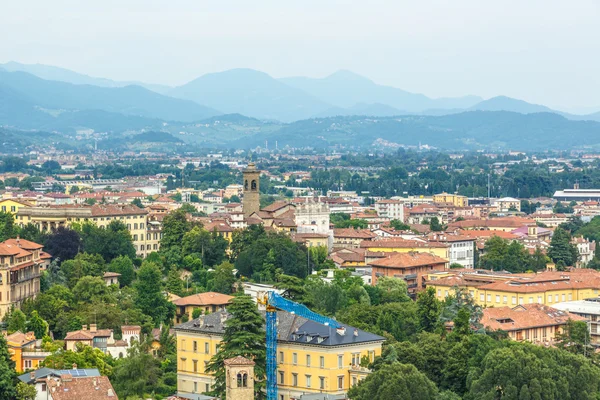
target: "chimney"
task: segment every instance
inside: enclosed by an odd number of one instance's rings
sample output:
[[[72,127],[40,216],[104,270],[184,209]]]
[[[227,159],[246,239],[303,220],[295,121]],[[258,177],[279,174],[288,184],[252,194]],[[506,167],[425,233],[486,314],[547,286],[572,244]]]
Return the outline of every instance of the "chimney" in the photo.
[[[35,373],[36,372],[32,371],[30,373],[30,380],[35,380]]]
[[[92,383],[93,381],[93,386],[96,387],[97,385],[97,378],[94,377]]]
[[[21,247],[20,241],[20,237],[18,234],[16,238],[17,246],[20,247]]]
[[[87,325],[83,325],[81,329],[81,331],[87,331]]]
[[[227,314],[225,312],[221,312],[220,319],[221,319],[221,323],[224,324],[227,319]]]
[[[340,336],[344,336],[346,332],[346,328],[345,327],[341,327],[336,329],[336,333],[340,335]]]
[[[77,364],[75,363],[72,364],[72,369],[75,370],[77,369]]]
[[[90,324],[90,332],[94,333],[97,332],[97,324]]]
[[[358,329],[356,328],[354,328],[354,332],[353,333],[355,337],[358,337],[359,333],[358,334]]]

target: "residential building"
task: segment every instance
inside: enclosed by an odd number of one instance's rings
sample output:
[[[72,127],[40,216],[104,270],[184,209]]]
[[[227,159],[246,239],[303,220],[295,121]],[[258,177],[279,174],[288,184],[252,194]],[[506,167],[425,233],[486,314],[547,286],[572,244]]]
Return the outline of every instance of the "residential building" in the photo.
[[[333,229],[333,248],[359,248],[362,242],[367,241],[373,240],[377,235],[367,229],[341,228]]]
[[[408,214],[406,220],[408,224],[421,224],[429,221],[433,218],[438,218],[440,223],[444,223],[448,222],[448,218],[447,213],[435,205],[431,204],[421,204],[415,206],[408,210]]]
[[[447,204],[451,204],[457,207],[464,207],[468,206],[468,198],[465,196],[454,194],[442,193],[433,195],[433,203]]]
[[[329,249],[330,245],[330,237],[328,234],[314,233],[300,233],[296,232],[291,234],[291,239],[299,243],[303,243],[307,247],[324,247]]]
[[[385,199],[387,200],[381,200],[376,202],[374,206],[378,216],[392,220],[398,220],[404,222],[404,203],[398,200]]]
[[[4,317],[12,307],[20,308],[21,304],[27,299],[34,299],[40,291],[40,268],[46,264],[47,260],[42,250],[43,246],[33,242],[18,238],[16,239],[9,239],[0,243],[0,318]]]
[[[443,243],[449,246],[449,264],[459,264],[463,267],[469,269],[474,269],[475,239],[472,237],[454,234],[440,233],[435,232],[428,235],[428,239],[438,243]]]
[[[448,230],[462,229],[463,230],[489,230],[510,232],[518,228],[535,224],[535,220],[529,218],[519,217],[503,217],[501,218],[495,218],[472,220],[457,221],[448,224]]]
[[[503,197],[505,198],[493,199],[491,201],[492,206],[496,208],[497,212],[508,212],[512,211],[517,212],[521,211],[521,207],[520,200],[515,198],[509,197]]]
[[[121,275],[121,274],[114,272],[105,272],[103,276],[103,280],[104,280],[107,286],[114,285],[119,285],[119,279]]]
[[[73,331],[67,333],[64,339],[66,350],[76,350],[76,346],[78,343],[99,349],[106,353],[108,344],[110,342],[114,342],[114,338],[112,329],[98,329],[96,324],[90,324],[89,329],[84,325],[81,330]]]
[[[576,246],[579,254],[579,258],[577,262],[577,267],[583,268],[594,258],[596,246],[595,242],[580,236],[576,236],[578,237],[573,237],[571,243]]]
[[[171,301],[177,306],[175,319],[175,323],[182,323],[184,315],[187,315],[188,320],[192,319],[193,310],[198,308],[205,314],[213,313],[215,312],[224,310],[226,306],[230,303],[234,296],[231,296],[215,292],[208,292],[191,295]]]
[[[307,199],[306,202],[297,203],[294,211],[295,219],[294,221],[297,228],[297,232],[302,233],[316,233],[329,235],[330,231],[330,214],[329,205],[326,203],[317,202]]]
[[[149,211],[130,204],[96,204],[92,206],[82,205],[66,205],[23,207],[18,210],[15,219],[21,228],[30,222],[43,232],[50,232],[61,226],[69,226],[74,223],[82,223],[88,221],[94,223],[100,227],[106,227],[113,221],[120,221],[127,227],[130,232],[137,255],[143,257],[153,251],[158,250],[158,246],[162,233],[156,222],[148,226],[148,217]]]
[[[44,367],[18,376],[18,380],[26,384],[35,386],[37,394],[34,400],[48,400],[52,398],[48,388],[48,380],[57,380],[63,377],[69,376],[73,379],[97,377],[100,377],[100,373],[98,369],[78,369],[76,364],[73,364],[73,368],[60,370]],[[116,396],[111,398],[116,400]],[[108,400],[108,397],[103,398]]]
[[[35,369],[39,368],[42,361],[52,353],[41,350],[41,340],[36,340],[34,332],[29,332],[25,333],[18,331],[6,337],[9,354],[11,355],[11,359],[15,362],[15,368],[17,372],[24,371],[28,369]]]
[[[335,264],[337,268],[347,268],[366,267],[365,258],[366,249],[358,248],[339,248],[333,250],[329,255],[329,257]]]
[[[113,400],[118,400],[118,397],[108,377],[104,376],[92,377],[74,377],[68,373],[57,378],[47,378],[47,382],[48,400]]]
[[[447,269],[448,260],[429,253],[410,252],[404,253],[386,253],[386,257],[378,259],[369,263],[372,268],[372,284],[375,285],[380,277],[384,276],[404,279],[407,282],[409,294],[414,294],[424,288],[427,274],[433,271],[437,271]]]
[[[468,291],[478,305],[485,307],[492,307],[512,306],[537,303],[552,306],[557,303],[568,301],[579,300],[598,296],[600,289],[600,272],[586,269],[573,269],[566,272],[547,271],[545,272],[526,274],[494,273],[487,271],[474,271],[470,272],[449,270],[449,276],[433,280],[429,279],[426,286],[435,288],[437,298],[441,300],[454,293],[454,287],[458,286]]]
[[[430,253],[447,260],[449,259],[449,248],[448,244],[438,242],[413,239],[415,240],[408,240],[392,238],[388,239],[384,239],[368,241],[364,241],[360,243],[360,247],[372,253],[382,253],[379,255],[383,256],[387,253],[404,253],[413,252]]]
[[[492,330],[501,330],[507,332],[509,338],[516,341],[525,341],[540,345],[551,346],[555,344],[558,335],[563,332],[565,326],[569,320],[578,321],[586,321],[583,317],[561,310],[541,304],[534,303],[510,307],[506,306],[485,308],[480,322],[486,328]]]
[[[366,377],[369,371],[359,366],[362,361],[372,361],[381,354],[381,347],[385,338],[345,325],[338,329],[334,329],[287,312],[277,311],[278,322],[277,377],[279,399],[285,400],[298,399],[302,394],[318,393],[323,396],[331,394],[346,394],[350,387]],[[212,390],[213,377],[204,369],[217,350],[223,336],[224,324],[230,316],[226,311],[219,311],[182,324],[175,327],[177,342],[177,358],[178,392],[182,394],[202,393]]]
[[[590,335],[590,344],[596,347],[600,347],[600,297],[587,298],[589,299],[562,302],[554,304],[553,307],[559,310],[566,311],[584,318],[588,323]]]

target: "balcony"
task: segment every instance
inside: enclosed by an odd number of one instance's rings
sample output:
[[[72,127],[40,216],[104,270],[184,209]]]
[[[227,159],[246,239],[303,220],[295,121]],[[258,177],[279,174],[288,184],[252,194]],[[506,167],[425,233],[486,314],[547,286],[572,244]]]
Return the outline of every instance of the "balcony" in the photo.
[[[22,277],[20,277],[17,279],[11,279],[10,284],[10,285],[14,285],[22,283],[28,281],[38,278],[40,278],[41,274],[39,273],[37,274],[29,274]]]

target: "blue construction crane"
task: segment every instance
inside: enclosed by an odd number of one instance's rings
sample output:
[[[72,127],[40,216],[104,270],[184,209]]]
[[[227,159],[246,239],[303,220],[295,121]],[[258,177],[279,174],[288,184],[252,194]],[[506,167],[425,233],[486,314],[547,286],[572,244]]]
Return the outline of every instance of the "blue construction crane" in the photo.
[[[303,305],[294,302],[285,298],[274,292],[269,292],[259,303],[266,305],[266,354],[267,368],[266,372],[267,384],[267,400],[277,400],[277,311],[280,310],[288,312],[318,323],[335,328],[340,328],[341,326],[337,321],[314,312]]]

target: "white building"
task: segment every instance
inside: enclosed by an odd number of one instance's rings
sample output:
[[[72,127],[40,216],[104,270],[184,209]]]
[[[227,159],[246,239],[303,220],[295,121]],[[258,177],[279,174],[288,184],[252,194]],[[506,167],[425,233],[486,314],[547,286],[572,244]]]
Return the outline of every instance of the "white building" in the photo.
[[[598,347],[600,346],[600,329],[598,325],[600,322],[600,298],[590,298],[590,299],[571,301],[557,303],[551,306],[556,309],[569,312],[586,318],[589,328],[591,345]]]
[[[465,268],[474,269],[475,239],[470,237],[458,235],[450,235],[443,233],[431,233],[428,237],[430,241],[443,243],[449,246],[449,264],[460,264]]]
[[[377,213],[380,217],[388,218],[391,220],[398,220],[404,222],[404,205],[402,201],[396,200],[390,200],[386,199],[375,202],[375,209]]]
[[[295,225],[296,223],[298,233],[311,233],[330,234],[330,214],[329,205],[326,203],[320,203],[312,201],[307,198],[306,202],[296,204],[295,211]]]

